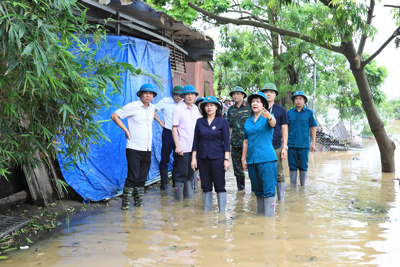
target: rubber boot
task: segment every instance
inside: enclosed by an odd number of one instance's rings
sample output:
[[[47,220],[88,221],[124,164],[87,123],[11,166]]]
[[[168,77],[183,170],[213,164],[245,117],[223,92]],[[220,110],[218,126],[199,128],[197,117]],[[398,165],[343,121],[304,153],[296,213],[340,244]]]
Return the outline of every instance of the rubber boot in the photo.
[[[126,186],[123,188],[122,203],[121,209],[124,210],[129,210],[130,206],[130,200],[132,199],[133,195],[133,187],[126,187]]]
[[[277,185],[277,192],[278,200],[283,202],[284,200],[285,190],[286,186],[285,182],[278,182]]]
[[[307,175],[307,171],[300,171],[300,182],[301,186],[305,186],[306,184]]]
[[[193,180],[194,179],[189,179],[185,181],[184,184],[183,197],[185,198],[189,198],[189,199],[193,198],[194,191]]]
[[[213,194],[212,196],[212,191],[208,191],[210,192],[204,192],[202,193],[203,199],[204,211],[212,211],[212,200]]]
[[[175,164],[173,164],[172,177],[172,187],[175,188],[176,175],[176,171]]]
[[[264,216],[269,217],[270,217],[274,216],[275,212],[275,197],[266,197],[268,198],[264,198]]]
[[[264,198],[262,197],[258,197],[257,195],[257,214],[264,214]]]
[[[134,206],[137,207],[142,207],[143,205],[144,188],[145,187],[135,187],[134,190]]]
[[[225,192],[218,192],[217,195],[219,211],[220,213],[224,213],[226,210],[226,199],[227,193]]]
[[[168,173],[168,169],[160,169],[160,178],[161,182],[160,189],[162,190],[166,190],[168,187],[168,178],[169,180]]]
[[[198,176],[198,171],[195,171],[194,174],[194,183],[193,181],[194,186],[194,190],[198,190],[198,180],[199,174]]]
[[[175,182],[175,189],[174,196],[176,200],[181,201],[183,196],[184,184],[185,183]]]
[[[297,170],[295,171],[290,170],[290,184],[293,185],[297,185]]]
[[[241,191],[245,189],[245,177],[236,177],[238,191]]]

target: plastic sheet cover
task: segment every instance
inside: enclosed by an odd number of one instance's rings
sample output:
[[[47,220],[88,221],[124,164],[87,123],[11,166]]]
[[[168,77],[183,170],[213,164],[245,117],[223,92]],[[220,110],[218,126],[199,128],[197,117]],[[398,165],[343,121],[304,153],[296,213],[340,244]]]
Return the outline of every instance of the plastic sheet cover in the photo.
[[[98,121],[110,120],[102,124],[102,129],[110,141],[104,141],[100,144],[90,146],[89,154],[86,162],[78,162],[71,166],[67,166],[71,159],[61,154],[57,156],[64,178],[69,185],[87,201],[97,201],[113,197],[123,188],[127,174],[126,145],[126,138],[124,132],[109,118],[113,112],[126,104],[140,99],[135,95],[142,84],[149,83],[154,85],[158,93],[152,103],[156,103],[164,97],[171,96],[172,84],[172,75],[170,65],[170,53],[169,49],[141,39],[123,36],[107,36],[107,39],[96,52],[96,58],[100,59],[106,56],[113,58],[118,62],[126,62],[142,69],[142,71],[159,75],[164,88],[160,89],[151,78],[144,76],[135,77],[126,73],[123,77],[125,85],[122,94],[111,94],[111,89],[107,93],[114,105],[110,108],[103,110],[98,117]],[[152,159],[151,166],[147,181],[154,179],[159,176],[158,164],[161,158],[161,137],[162,129],[154,119],[153,126]],[[163,119],[162,114],[158,111],[158,116]],[[118,39],[122,46],[118,46]],[[170,171],[173,165],[169,164]],[[126,124],[126,119],[122,121]]]

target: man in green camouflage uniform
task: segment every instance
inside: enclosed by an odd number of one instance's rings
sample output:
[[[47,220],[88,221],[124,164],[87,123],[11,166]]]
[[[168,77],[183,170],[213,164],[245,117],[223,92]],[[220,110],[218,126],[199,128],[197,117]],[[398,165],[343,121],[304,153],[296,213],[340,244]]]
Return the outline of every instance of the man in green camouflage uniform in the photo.
[[[231,129],[231,136],[230,140],[231,146],[231,154],[234,171],[237,183],[238,191],[244,190],[245,186],[245,176],[241,161],[244,131],[244,125],[246,120],[250,118],[251,112],[251,107],[244,99],[247,95],[242,87],[236,85],[230,93],[230,95],[235,104],[231,106],[228,110],[227,120]]]

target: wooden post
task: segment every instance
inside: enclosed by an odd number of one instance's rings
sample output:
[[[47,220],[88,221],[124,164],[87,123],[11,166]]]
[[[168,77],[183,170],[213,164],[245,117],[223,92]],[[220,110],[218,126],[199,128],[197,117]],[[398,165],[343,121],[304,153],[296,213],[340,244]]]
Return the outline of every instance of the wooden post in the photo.
[[[40,156],[38,151],[36,151],[34,157],[41,162],[33,169],[26,167],[22,167],[25,174],[32,199],[35,205],[39,206],[43,206],[49,204],[55,200],[56,193],[53,187],[46,167]]]

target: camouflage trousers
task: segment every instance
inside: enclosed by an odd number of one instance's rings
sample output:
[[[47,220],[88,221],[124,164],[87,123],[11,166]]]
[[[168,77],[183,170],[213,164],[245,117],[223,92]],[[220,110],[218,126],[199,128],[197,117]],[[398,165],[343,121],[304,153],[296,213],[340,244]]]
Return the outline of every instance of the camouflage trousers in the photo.
[[[231,149],[232,165],[233,163],[234,174],[236,178],[244,178],[245,176],[244,169],[243,171],[241,159],[242,157],[242,147],[232,147]]]

